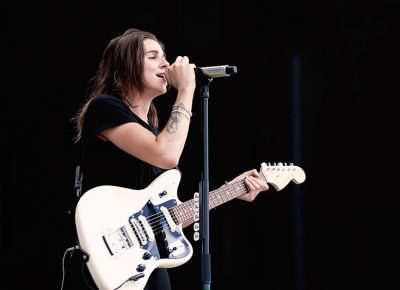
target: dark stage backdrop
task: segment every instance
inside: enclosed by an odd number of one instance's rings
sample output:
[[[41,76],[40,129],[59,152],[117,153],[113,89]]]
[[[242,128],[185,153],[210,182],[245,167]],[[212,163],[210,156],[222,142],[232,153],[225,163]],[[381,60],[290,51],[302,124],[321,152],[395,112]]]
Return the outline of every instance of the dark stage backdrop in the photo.
[[[398,190],[398,149],[395,145],[398,135],[399,34],[398,27],[399,2],[386,0],[368,4],[362,1],[245,1],[236,4],[230,1],[210,1],[116,1],[105,3],[84,1],[77,5],[52,1],[10,3],[2,13],[2,50],[1,145],[1,209],[2,289],[61,289],[63,264],[65,268],[64,289],[79,289],[84,285],[80,270],[80,257],[68,255],[62,264],[63,252],[76,243],[73,212],[77,201],[74,188],[75,166],[79,165],[78,148],[72,143],[73,129],[70,119],[85,99],[89,80],[95,74],[103,49],[111,38],[130,27],[152,31],[166,44],[168,59],[172,61],[178,55],[188,55],[197,66],[236,65],[239,73],[228,78],[215,79],[210,86],[209,113],[210,189],[216,188],[245,170],[259,167],[262,162],[295,162],[305,170],[308,179],[301,185],[290,184],[279,192],[271,188],[250,204],[236,199],[210,212],[210,250],[212,265],[212,289],[226,290],[253,289],[289,290],[399,289]],[[192,123],[187,144],[179,166],[183,173],[178,197],[183,201],[191,198],[198,187],[202,167],[200,99],[195,97]],[[192,228],[184,230],[195,249],[194,257],[184,265],[170,270],[174,290],[201,288],[200,267],[201,244],[192,240]],[[175,97],[169,94],[156,99],[162,121],[167,119]]]

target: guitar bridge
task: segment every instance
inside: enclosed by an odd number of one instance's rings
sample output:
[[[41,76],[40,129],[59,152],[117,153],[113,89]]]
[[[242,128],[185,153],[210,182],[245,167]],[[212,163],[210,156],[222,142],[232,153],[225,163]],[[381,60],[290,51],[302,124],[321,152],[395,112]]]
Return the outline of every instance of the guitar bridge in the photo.
[[[132,243],[124,226],[117,229],[110,231],[105,235],[102,236],[104,242],[111,256],[120,254],[125,251],[131,247],[132,247]]]

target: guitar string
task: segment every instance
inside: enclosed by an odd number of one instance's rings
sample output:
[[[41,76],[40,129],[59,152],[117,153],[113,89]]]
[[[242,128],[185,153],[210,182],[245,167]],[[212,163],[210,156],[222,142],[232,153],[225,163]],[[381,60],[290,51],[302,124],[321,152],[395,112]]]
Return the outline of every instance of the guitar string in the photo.
[[[216,207],[241,195],[249,192],[248,186],[243,179],[230,184],[227,183],[218,189],[210,192],[210,198],[211,202],[214,202],[214,207]],[[190,210],[190,215],[189,219],[192,218],[193,216],[194,209],[191,205],[193,204],[194,200],[190,200],[175,206],[172,208],[168,209],[168,213],[169,212],[173,211],[172,218],[174,222],[178,221],[177,214],[181,219],[183,214],[179,210],[178,212],[172,210],[175,208],[184,207],[184,205],[188,203],[192,203],[188,206]],[[154,228],[154,225],[159,223],[160,217],[165,220],[164,214],[162,212],[158,212],[155,214],[151,215],[146,218],[151,228]],[[268,181],[263,171],[259,172],[261,178],[266,182]],[[236,196],[232,197],[231,192],[233,189],[236,193]],[[221,197],[224,202],[218,203],[218,202]],[[226,194],[217,194],[220,192],[224,193]],[[186,208],[184,214],[186,214],[187,212]],[[224,201],[224,196],[227,197]],[[187,218],[183,221],[189,220]],[[227,190],[224,190],[226,186]]]
[[[195,211],[192,205],[193,204],[194,204],[193,200],[188,201],[189,204],[186,207],[186,202],[177,206],[174,206],[177,208],[183,207],[183,213],[178,209],[175,211],[173,211],[171,215],[174,222],[177,223],[182,217],[184,221],[189,219],[194,216],[193,215],[194,211]],[[157,230],[156,225],[157,227],[160,222],[160,220],[165,220],[165,215],[161,212],[148,216],[148,220],[147,218],[149,224],[153,230]],[[188,216],[190,217],[188,218],[184,218]],[[172,209],[168,210],[171,212]]]
[[[210,201],[210,205],[215,207],[221,204],[231,200],[237,196],[233,197],[230,193],[232,189],[236,191],[240,188],[240,194],[243,194],[243,190],[245,193],[248,189],[244,182],[240,182],[230,185],[226,185],[227,189],[226,191],[224,186],[214,191],[210,196]],[[189,220],[193,215],[194,209],[192,205],[194,204],[194,200],[190,200],[186,202],[178,205],[173,208],[169,209],[170,212],[172,209],[181,207],[186,208],[183,213],[178,210],[173,212],[172,216],[177,219],[176,215],[180,216],[178,217],[186,216],[189,211]],[[164,218],[163,212],[158,212],[158,213],[148,216],[148,221],[152,228],[154,224],[159,222],[159,217]],[[217,202],[220,198],[224,199],[222,203]],[[219,192],[225,193],[225,195],[218,194]],[[184,207],[186,203],[189,203],[188,206]],[[225,196],[227,199],[222,198]],[[235,186],[239,184],[239,187]],[[211,203],[215,203],[213,206]]]
[[[237,193],[237,189],[241,189],[239,193],[240,193],[240,195],[245,193],[248,189],[246,185],[243,181],[239,181],[239,182],[233,184],[225,185],[222,187],[216,190],[211,192],[210,197],[211,202],[214,202],[214,207],[215,207],[227,201],[229,201],[233,199],[231,195],[230,196],[231,189],[235,190]],[[156,219],[160,216],[164,216],[162,212],[158,212],[158,213],[148,216],[147,220],[149,221],[149,225],[153,223],[154,219]],[[218,203],[216,202],[222,195],[223,200],[223,196],[228,196],[225,194],[226,195],[217,194],[218,192],[227,193],[229,194],[229,195],[226,200],[225,199],[222,203]],[[169,211],[174,208],[183,207],[187,203],[193,203],[193,199],[175,206],[174,207],[169,209]],[[191,205],[187,206],[192,210],[194,211],[194,210]],[[224,190],[225,186],[229,189],[228,190]],[[181,215],[179,211],[179,216],[183,216]],[[239,184],[239,187],[235,186]],[[185,211],[186,215],[187,211]]]
[[[230,194],[231,189],[237,191],[237,189],[241,189],[240,193],[243,194],[243,190],[249,190],[243,181],[240,181],[233,184],[227,184],[219,189],[213,191],[210,199],[214,203],[214,207],[221,204],[233,199],[231,195],[228,196],[226,200],[221,203],[216,202],[222,195],[217,193],[221,192]],[[159,212],[148,217],[148,222],[154,234],[161,233],[165,225],[169,225],[163,213]],[[193,216],[194,208],[189,204],[189,213],[190,215],[189,220]],[[190,200],[174,207],[183,207],[187,202],[193,204],[194,200]],[[173,212],[172,218],[175,223],[178,221],[176,216]],[[182,218],[181,212],[176,213]],[[132,228],[138,237],[138,235],[133,226]],[[184,215],[187,216],[187,208]],[[226,186],[228,190],[224,190]],[[239,187],[235,186],[239,184]],[[169,209],[170,212],[173,209]],[[184,221],[188,220],[188,219],[184,219]],[[145,228],[143,232],[146,232]]]
[[[210,196],[211,204],[213,201],[215,207],[233,199],[236,197],[249,192],[249,190],[244,180],[241,180],[232,184],[226,184],[220,188],[211,192]],[[149,223],[154,234],[161,233],[164,226],[168,224],[167,220],[162,212],[159,212],[148,217]],[[184,205],[188,203],[190,218],[188,219],[193,218],[193,212],[195,211],[192,205],[194,204],[194,200],[190,200],[178,205],[173,208],[167,209],[171,213],[172,210],[172,218],[175,223],[178,221],[178,217],[187,216],[187,210],[186,208],[183,215],[180,210],[173,211],[174,208],[185,207]],[[233,190],[236,192],[236,196],[232,197],[231,192]],[[267,182],[266,178],[264,174],[260,176]],[[219,203],[219,198],[222,198],[223,202]],[[189,220],[184,218],[183,221]],[[224,193],[226,194],[221,194],[221,192]],[[226,197],[226,199],[223,198]]]
[[[210,200],[209,204],[212,208],[212,202],[214,202],[214,207],[215,207],[233,199],[241,195],[249,192],[249,188],[243,179],[231,184],[227,184],[227,183],[218,189],[210,192]],[[194,200],[192,199],[168,209],[168,211],[174,223],[178,226],[178,222],[182,223],[194,217],[193,212],[195,211],[194,206]],[[157,234],[163,231],[165,225],[170,226],[163,212],[158,212],[155,214],[151,215],[146,219],[153,232],[153,234]],[[142,222],[139,222],[141,233],[145,233],[147,237],[149,236]],[[138,239],[140,240],[140,236],[135,229],[134,225],[131,223],[131,227]],[[265,182],[269,183],[264,173],[260,171],[261,177]],[[232,190],[236,192],[236,196],[232,196],[231,192]],[[184,214],[178,209],[184,207]],[[189,218],[186,218],[188,210],[189,207]],[[219,202],[221,197],[222,201],[223,202]],[[187,206],[185,209],[185,204]],[[174,209],[177,209],[175,212]]]
[[[226,184],[220,188],[210,193],[210,198],[211,202],[214,202],[214,207],[215,207],[233,199],[241,195],[249,192],[248,186],[243,179],[232,184]],[[148,217],[149,223],[154,234],[157,234],[161,232],[165,225],[169,225],[167,220],[162,212],[159,212]],[[179,222],[178,217],[182,218],[183,215],[181,211],[173,211],[174,208],[184,207],[185,204],[188,205],[189,209],[190,218],[193,218],[193,212],[196,210],[191,206],[194,204],[194,200],[190,200],[167,210],[171,215],[174,222]],[[268,181],[264,173],[260,171],[262,180],[268,183]],[[231,193],[231,189],[236,192],[236,196],[232,197]],[[222,198],[223,202],[219,203],[219,198]],[[184,211],[185,215],[187,212],[187,208]],[[138,235],[134,229],[134,231],[137,237]],[[221,191],[226,194],[220,194]],[[189,219],[183,219],[184,222]],[[142,228],[143,231],[146,232],[146,230]],[[227,197],[224,201],[224,196]],[[227,190],[224,190],[226,186]],[[237,194],[239,189],[239,194]]]

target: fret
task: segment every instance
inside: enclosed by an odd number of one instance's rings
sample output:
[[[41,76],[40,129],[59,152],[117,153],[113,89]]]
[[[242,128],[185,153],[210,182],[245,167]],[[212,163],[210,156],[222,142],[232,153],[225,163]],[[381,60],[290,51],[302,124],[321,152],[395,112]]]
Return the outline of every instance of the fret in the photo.
[[[231,200],[229,192],[230,192],[228,187],[228,190],[226,190],[226,187],[228,186],[224,186],[220,189],[223,191],[224,198],[224,202],[230,201]]]
[[[221,202],[221,204],[225,203],[226,201],[226,197],[225,190],[222,188],[224,187],[218,189],[218,190],[220,193],[219,194]]]
[[[232,193],[230,189],[228,184],[224,185],[228,188],[227,189],[225,192],[226,192],[226,196],[227,196],[229,200],[231,200],[235,197],[231,195],[233,194]]]
[[[225,187],[223,187],[225,202],[227,202],[231,200],[230,195],[228,192],[230,191],[225,190]]]
[[[215,190],[215,200],[217,204],[217,206],[221,205],[223,203],[219,190]]]
[[[247,193],[249,191],[246,184],[244,183],[246,182],[241,182],[240,185],[241,189],[243,193],[241,194]]]
[[[237,183],[233,184],[233,188],[235,192],[236,196],[236,197],[241,195],[242,193],[242,191],[240,187],[240,185],[237,181]]]
[[[194,208],[194,200],[190,200],[190,201],[185,207],[185,218],[186,220],[189,219],[193,216]]]
[[[182,216],[182,210],[183,206],[179,205],[171,209],[172,212],[174,217],[175,217],[178,222],[179,223],[180,223],[185,219]]]
[[[183,206],[179,209],[181,210],[180,213],[183,219],[186,219],[187,217],[187,213],[186,215],[188,208],[188,207],[190,203],[188,204],[183,204]]]
[[[218,206],[216,203],[215,198],[215,194],[212,193],[214,192],[211,192],[209,200],[210,201],[209,203],[209,207],[210,209],[214,208]]]

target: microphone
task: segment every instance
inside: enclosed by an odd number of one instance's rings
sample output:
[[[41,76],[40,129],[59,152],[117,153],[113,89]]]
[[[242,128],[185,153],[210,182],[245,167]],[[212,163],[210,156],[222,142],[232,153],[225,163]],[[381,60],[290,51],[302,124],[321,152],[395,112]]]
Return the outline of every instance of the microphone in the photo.
[[[197,77],[203,78],[205,77],[213,79],[213,78],[226,77],[231,75],[237,73],[237,67],[235,66],[225,65],[221,65],[219,66],[199,67],[194,68],[196,76]]]

